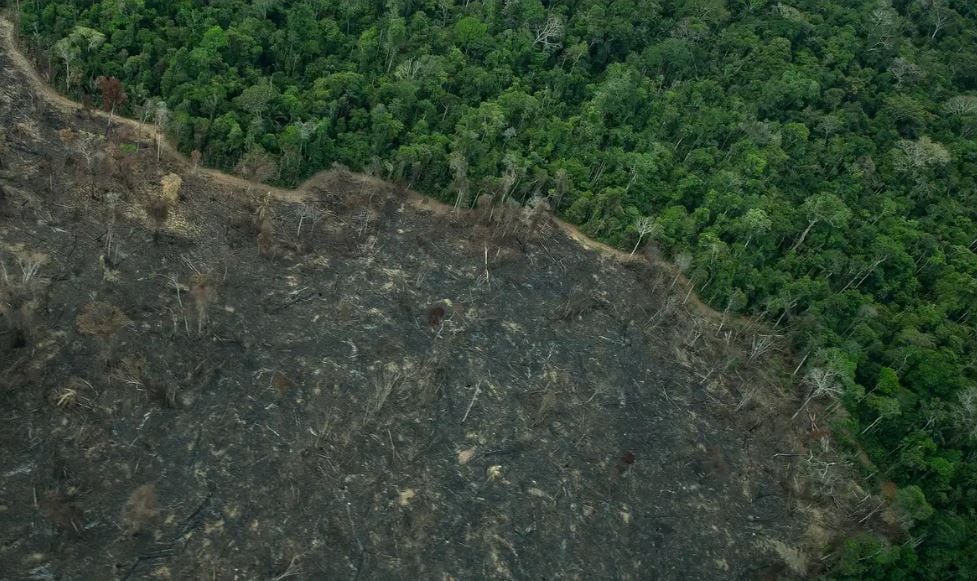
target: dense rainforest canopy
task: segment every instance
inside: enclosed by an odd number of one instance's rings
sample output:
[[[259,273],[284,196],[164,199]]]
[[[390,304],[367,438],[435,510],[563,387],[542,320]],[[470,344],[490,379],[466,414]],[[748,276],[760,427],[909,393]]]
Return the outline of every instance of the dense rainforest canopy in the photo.
[[[98,76],[119,78],[129,96],[120,109],[163,126],[185,152],[199,150],[207,164],[290,185],[338,161],[461,205],[471,205],[481,193],[521,201],[544,195],[561,215],[595,237],[628,249],[642,238],[665,250],[689,275],[700,295],[718,309],[764,316],[794,342],[820,395],[835,396],[848,409],[836,433],[848,434],[870,461],[865,473],[876,486],[886,485],[910,533],[887,542],[866,534],[852,538],[835,553],[835,577],[865,579],[977,579],[977,35],[977,5],[970,0],[484,0],[211,0],[21,0],[21,30],[48,61],[55,85],[73,95],[100,100]]]

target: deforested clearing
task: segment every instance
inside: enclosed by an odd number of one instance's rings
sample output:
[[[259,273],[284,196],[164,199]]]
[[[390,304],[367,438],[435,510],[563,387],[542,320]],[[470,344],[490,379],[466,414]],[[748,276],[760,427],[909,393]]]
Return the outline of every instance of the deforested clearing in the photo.
[[[46,101],[6,53],[0,56],[0,123],[4,129],[0,195],[0,577],[42,579],[374,579],[397,578],[726,579],[799,577],[814,574],[836,534],[886,516],[853,483],[827,429],[818,429],[821,399],[802,403],[788,386],[795,362],[772,330],[703,308],[675,268],[648,258],[584,247],[565,233],[543,209],[497,207],[460,211],[419,200],[409,191],[336,168],[287,193],[197,169],[119,117],[105,138],[106,116]]]

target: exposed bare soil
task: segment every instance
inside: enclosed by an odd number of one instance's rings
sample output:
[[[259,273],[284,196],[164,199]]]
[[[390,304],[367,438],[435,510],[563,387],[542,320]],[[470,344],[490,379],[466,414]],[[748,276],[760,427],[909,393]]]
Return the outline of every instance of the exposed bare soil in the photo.
[[[0,340],[0,579],[738,579],[802,577],[817,572],[820,552],[839,522],[824,500],[845,481],[817,455],[790,421],[797,397],[781,397],[776,383],[791,371],[776,348],[754,349],[764,337],[756,327],[696,308],[682,281],[664,266],[581,245],[545,214],[513,209],[455,213],[390,186],[339,169],[321,174],[296,191],[276,190],[191,166],[167,147],[160,161],[143,128],[123,120],[104,138],[107,122],[44,89],[15,51],[0,53]],[[162,179],[172,173],[183,181],[156,229]]]

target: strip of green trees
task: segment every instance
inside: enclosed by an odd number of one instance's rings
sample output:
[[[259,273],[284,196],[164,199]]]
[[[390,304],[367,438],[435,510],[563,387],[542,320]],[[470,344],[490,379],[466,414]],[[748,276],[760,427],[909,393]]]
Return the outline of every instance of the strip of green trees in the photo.
[[[544,195],[558,212],[589,235],[629,250],[640,242],[654,242],[686,270],[700,296],[720,310],[761,315],[791,338],[807,366],[799,374],[812,395],[836,399],[848,409],[843,427],[872,462],[871,483],[895,483],[894,501],[909,532],[887,541],[870,535],[855,536],[836,552],[834,576],[857,579],[977,579],[977,32],[977,5],[970,0],[385,0],[135,0],[69,1],[21,0],[21,32],[47,61],[54,85],[73,96],[98,99],[99,77],[120,79],[127,94],[122,110],[163,127],[185,152],[200,151],[206,164],[289,185],[337,162],[390,179],[464,207],[484,193],[520,201]]]

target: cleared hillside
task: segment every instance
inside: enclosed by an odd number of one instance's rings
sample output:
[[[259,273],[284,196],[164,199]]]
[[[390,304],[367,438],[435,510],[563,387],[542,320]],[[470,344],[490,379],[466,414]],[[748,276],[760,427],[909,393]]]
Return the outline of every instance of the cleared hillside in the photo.
[[[664,265],[584,247],[553,224],[545,208],[453,212],[401,190],[339,169],[318,176],[295,192],[269,189],[201,170],[138,136],[131,123],[117,123],[105,139],[106,119],[34,91],[31,81],[6,52],[0,55],[0,205],[0,372],[0,571],[12,578],[72,579],[375,579],[398,578],[735,579],[797,577],[818,571],[822,551],[844,524],[843,511],[870,520],[875,501],[859,505],[811,405],[792,421],[799,402],[775,386],[793,371],[761,328],[698,308],[681,278]]]

